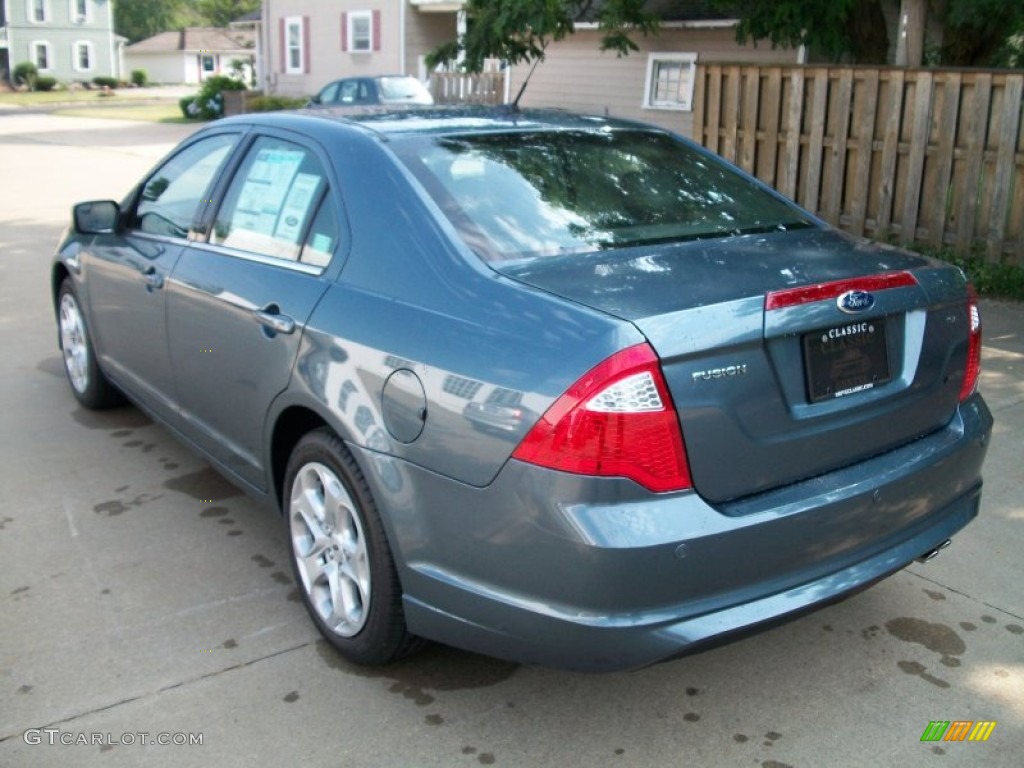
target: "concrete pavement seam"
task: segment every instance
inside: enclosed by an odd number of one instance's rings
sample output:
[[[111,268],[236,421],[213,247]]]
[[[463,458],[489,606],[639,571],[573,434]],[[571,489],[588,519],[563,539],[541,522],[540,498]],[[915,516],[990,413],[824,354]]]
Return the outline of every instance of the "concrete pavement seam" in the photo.
[[[150,698],[157,697],[167,692],[188,686],[195,683],[256,664],[313,645],[315,640],[277,651],[251,660],[162,687],[152,692],[141,694],[70,716],[42,726],[28,726],[42,729],[51,728],[67,724],[88,716],[114,709],[123,705]],[[0,735],[0,744],[13,738],[22,736],[25,729],[16,732]]]
[[[1015,619],[1024,621],[1024,616],[1020,616],[1010,611],[991,604],[977,598],[969,594],[948,586],[938,581],[911,570],[907,569],[906,573],[940,587],[958,595],[962,596],[993,610]]]

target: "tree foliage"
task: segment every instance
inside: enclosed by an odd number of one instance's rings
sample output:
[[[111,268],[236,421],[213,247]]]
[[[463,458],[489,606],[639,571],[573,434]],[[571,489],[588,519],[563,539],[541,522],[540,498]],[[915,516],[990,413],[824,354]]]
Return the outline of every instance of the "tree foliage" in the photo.
[[[602,33],[601,50],[615,50],[620,56],[638,49],[631,35],[637,32],[645,35],[658,30],[659,17],[647,11],[645,0],[607,0],[595,9],[595,0],[467,0],[464,8],[467,19],[467,33],[460,38],[440,46],[428,55],[427,62],[432,67],[442,63],[450,64],[461,58],[461,64],[467,71],[480,71],[486,59],[499,59],[513,64],[542,60],[548,45],[553,41],[560,40],[573,32],[575,22],[592,18],[596,20]]]
[[[957,66],[1014,66],[1014,55],[1019,56],[1023,53],[1024,41],[1019,39],[1024,35],[1024,2],[1017,0],[930,0],[928,9],[944,22],[944,32],[939,46],[941,63]]]
[[[901,9],[900,0],[712,0],[719,9],[735,9],[740,20],[737,35],[739,41],[767,39],[774,45],[806,45],[814,52],[835,61],[841,60],[869,64],[885,64],[890,46],[883,5],[889,4],[893,15]],[[931,21],[929,28],[942,30],[939,39],[925,39],[930,52],[929,63],[956,66],[996,66],[1005,64],[1007,44],[1014,34],[1024,33],[1024,2],[1001,0],[927,0],[927,14]]]
[[[196,0],[192,3],[207,26],[226,27],[228,23],[250,12],[258,9],[261,4],[260,0]]]
[[[466,0],[467,34],[436,49],[428,57],[429,66],[460,60],[464,69],[478,72],[486,59],[493,58],[513,63],[541,61],[549,44],[572,33],[578,20],[596,21],[601,34],[600,48],[623,56],[637,50],[635,36],[656,33],[662,20],[693,4],[636,0]],[[807,46],[814,54],[835,61],[866,64],[886,64],[897,30],[887,26],[898,13],[901,0],[711,0],[711,5],[720,12],[738,17],[737,39],[740,43],[767,41],[774,46]],[[933,28],[943,29],[940,39],[927,39],[929,63],[962,66],[1007,66],[1024,59],[1024,2],[1019,0],[926,0]]]
[[[173,30],[192,23],[194,14],[184,0],[123,0],[114,4],[114,21],[115,31],[133,43],[165,31]]]
[[[133,43],[162,32],[174,30],[187,26],[206,26],[223,27],[233,20],[259,7],[261,0],[121,0],[114,5],[115,31]]]

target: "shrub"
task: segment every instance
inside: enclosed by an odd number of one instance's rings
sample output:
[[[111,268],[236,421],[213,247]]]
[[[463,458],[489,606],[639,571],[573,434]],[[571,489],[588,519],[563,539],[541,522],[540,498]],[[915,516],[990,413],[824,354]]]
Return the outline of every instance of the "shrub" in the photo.
[[[196,96],[186,96],[179,99],[179,107],[184,117],[188,119],[198,118],[198,107],[195,106]]]
[[[260,96],[249,99],[246,103],[246,110],[249,112],[258,112],[273,111],[300,108],[307,104],[309,99],[279,96]]]
[[[107,76],[97,76],[92,79],[92,83],[100,87],[118,88],[119,83],[118,78]]]
[[[197,96],[183,98],[179,103],[184,115],[189,118],[198,118],[210,120],[223,116],[223,91],[246,90],[245,84],[230,77],[215,75],[205,80]]]
[[[924,254],[950,262],[963,270],[980,295],[993,298],[1004,298],[1020,301],[1024,300],[1024,265],[1003,261],[992,261],[985,258],[984,248],[974,248],[968,254],[960,253],[948,248],[935,248],[914,243],[911,249]]]
[[[148,84],[148,72],[144,69],[136,69],[131,71],[130,78],[132,84],[138,87],[142,87]]]
[[[23,62],[15,66],[13,72],[14,84],[27,86],[30,90],[34,90],[35,84],[38,77],[38,69],[34,63],[30,62]]]
[[[35,81],[35,90],[40,91],[52,91],[57,85],[57,78],[46,76],[38,76]]]

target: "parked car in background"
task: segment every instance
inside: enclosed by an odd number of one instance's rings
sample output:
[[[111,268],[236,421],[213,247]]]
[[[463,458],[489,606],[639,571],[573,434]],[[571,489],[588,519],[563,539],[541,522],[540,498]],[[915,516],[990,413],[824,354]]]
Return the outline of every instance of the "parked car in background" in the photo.
[[[313,110],[222,119],[187,138],[122,201],[80,203],[52,264],[52,291],[66,370],[74,397],[90,408],[129,398],[253,496],[281,512],[296,582],[313,622],[342,655],[361,663],[384,663],[410,652],[422,637],[513,660],[586,670],[627,669],[658,662],[844,597],[944,547],[977,514],[992,416],[977,389],[982,339],[978,304],[961,270],[940,261],[843,235],[701,147],[661,129],[599,117],[499,109],[368,111]]]
[[[415,77],[403,75],[386,75],[374,77],[358,77],[341,79],[330,83],[310,100],[310,106],[316,105],[335,106],[390,105],[432,105],[434,101],[428,89]]]

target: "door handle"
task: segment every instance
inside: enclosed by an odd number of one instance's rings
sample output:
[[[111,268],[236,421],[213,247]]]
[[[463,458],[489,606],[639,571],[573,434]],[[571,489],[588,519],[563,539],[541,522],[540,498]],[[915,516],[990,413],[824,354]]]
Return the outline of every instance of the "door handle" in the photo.
[[[286,315],[280,314],[277,306],[272,304],[262,309],[254,310],[253,314],[256,320],[262,325],[275,333],[290,334],[294,332],[296,324],[292,318]]]
[[[148,288],[155,289],[162,289],[164,282],[164,277],[153,266],[149,266],[141,270],[142,277]]]

